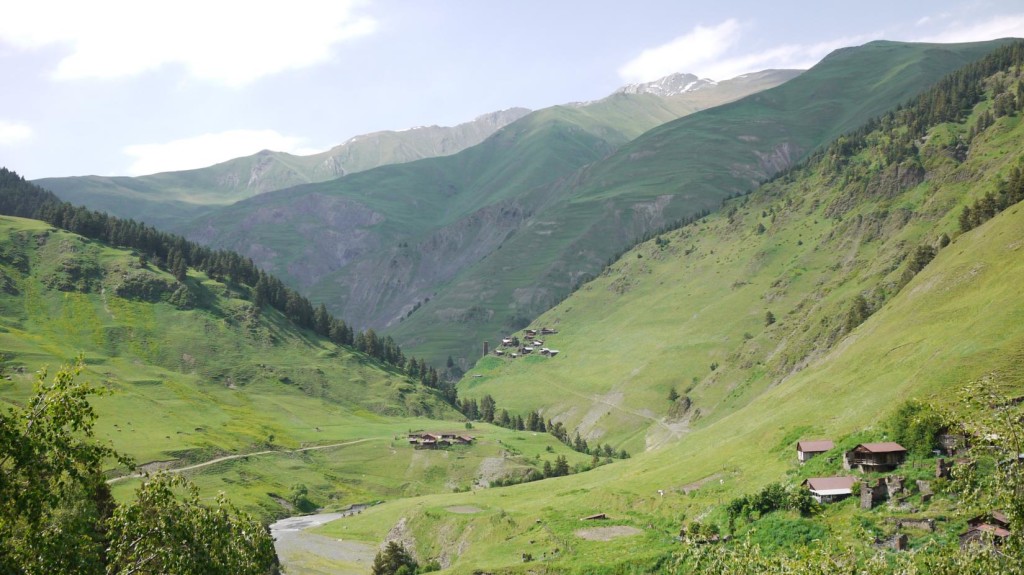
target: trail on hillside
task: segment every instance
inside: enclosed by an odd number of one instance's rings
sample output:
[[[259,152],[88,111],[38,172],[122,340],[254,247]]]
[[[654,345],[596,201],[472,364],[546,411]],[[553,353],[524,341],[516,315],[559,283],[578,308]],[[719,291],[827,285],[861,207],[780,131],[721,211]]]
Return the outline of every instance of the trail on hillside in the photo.
[[[670,435],[672,439],[679,439],[684,435],[679,431],[658,418],[646,414],[640,411],[620,406],[601,398],[601,396],[590,394],[586,394],[567,388],[555,382],[550,382],[550,385],[566,392],[588,400],[594,403],[599,403],[621,412],[654,422],[666,430]],[[666,443],[669,439],[664,439],[656,444],[648,447],[647,450],[655,449]]]
[[[224,456],[199,463],[190,465],[184,467],[163,469],[162,471],[177,473],[201,468],[226,461],[262,455],[273,454],[291,454],[333,448],[351,445],[374,440],[386,439],[386,437],[377,437],[373,438],[366,438],[345,442],[323,445],[300,448],[291,450],[269,450]],[[145,472],[141,472],[118,477],[107,480],[108,485],[124,480],[144,477],[149,474]]]

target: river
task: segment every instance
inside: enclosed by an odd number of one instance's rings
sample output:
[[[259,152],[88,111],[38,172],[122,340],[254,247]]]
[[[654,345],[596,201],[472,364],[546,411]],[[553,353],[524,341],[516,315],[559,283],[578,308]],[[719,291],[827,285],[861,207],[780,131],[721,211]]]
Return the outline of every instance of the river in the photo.
[[[369,573],[377,548],[363,542],[338,539],[310,532],[309,529],[361,512],[368,505],[355,505],[343,511],[297,516],[279,520],[270,526],[271,533],[275,540],[275,548],[285,572],[289,575],[308,575],[330,573],[347,574],[355,575]]]

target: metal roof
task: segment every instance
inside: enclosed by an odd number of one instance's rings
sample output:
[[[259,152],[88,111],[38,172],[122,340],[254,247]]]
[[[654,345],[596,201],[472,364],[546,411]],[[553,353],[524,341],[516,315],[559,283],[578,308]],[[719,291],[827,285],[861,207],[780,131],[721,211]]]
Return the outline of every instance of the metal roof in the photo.
[[[854,448],[854,451],[865,451],[873,453],[881,453],[904,452],[908,451],[904,447],[897,443],[893,442],[880,442],[878,443],[868,443],[860,444]]]
[[[851,476],[843,476],[839,477],[811,478],[804,480],[810,490],[822,494],[832,494],[825,492],[838,490],[844,493],[850,493],[853,485],[856,481],[856,478]]]
[[[797,449],[802,452],[823,452],[828,451],[834,448],[834,442],[830,440],[812,440],[808,441],[798,441],[797,445]]]

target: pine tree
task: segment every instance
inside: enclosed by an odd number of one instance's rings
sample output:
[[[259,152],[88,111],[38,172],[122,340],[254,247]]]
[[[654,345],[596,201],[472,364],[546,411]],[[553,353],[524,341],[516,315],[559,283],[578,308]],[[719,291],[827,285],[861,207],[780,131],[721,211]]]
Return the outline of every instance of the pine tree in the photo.
[[[331,319],[324,303],[321,303],[314,313],[313,324],[314,331],[319,335],[325,337],[329,337],[331,324],[330,319]]]
[[[495,416],[496,403],[492,396],[488,394],[481,398],[479,407],[480,411],[480,418],[481,420],[489,423],[494,422]]]
[[[555,476],[567,476],[569,473],[569,466],[566,457],[563,455],[559,455],[556,459],[553,471]]]
[[[418,564],[401,544],[395,541],[390,541],[382,550],[377,553],[371,568],[372,575],[415,575],[418,569]]]

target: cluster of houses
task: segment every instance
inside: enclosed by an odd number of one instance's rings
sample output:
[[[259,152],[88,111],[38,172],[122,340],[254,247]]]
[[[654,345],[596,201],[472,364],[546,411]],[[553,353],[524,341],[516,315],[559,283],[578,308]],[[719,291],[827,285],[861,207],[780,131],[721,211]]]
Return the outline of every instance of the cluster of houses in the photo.
[[[861,443],[843,454],[843,466],[846,471],[856,470],[862,473],[882,473],[896,470],[906,460],[907,450],[896,442]],[[1008,519],[1001,511],[993,512],[968,520],[968,530],[960,535],[961,546],[990,539],[998,545],[1010,535]],[[808,478],[802,484],[817,502],[825,504],[842,500],[853,495],[855,485],[860,482],[856,476],[844,476]],[[908,493],[904,477],[893,475],[864,481],[860,488],[860,505],[862,509],[871,509],[877,502],[896,499]],[[830,440],[797,441],[797,458],[801,464],[834,448],[834,442]],[[930,482],[917,480],[916,486],[923,499],[928,500],[933,494]],[[937,460],[936,477],[948,477],[950,463],[941,458]],[[954,453],[961,445],[947,444],[943,441],[943,452]]]
[[[516,358],[535,353],[550,357],[556,356],[560,351],[544,347],[543,336],[557,334],[557,330],[541,326],[540,330],[530,328],[524,329],[522,342],[517,336],[509,336],[503,337],[501,344],[494,352],[495,356]],[[484,342],[484,355],[487,355],[487,342]]]
[[[847,470],[858,470],[862,473],[883,472],[895,470],[906,458],[907,450],[896,442],[861,443],[843,454],[843,467]],[[858,480],[852,476],[842,476],[840,477],[829,477],[809,478],[802,483],[810,492],[814,499],[820,503],[829,503],[841,500],[852,495],[854,485]],[[834,448],[834,442],[830,440],[797,441],[797,456],[799,461],[803,463]]]
[[[454,445],[471,445],[475,439],[472,436],[453,433],[410,433],[408,436],[408,441],[410,445],[417,449],[432,449],[445,448]]]

